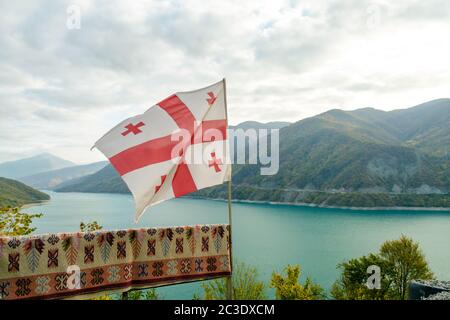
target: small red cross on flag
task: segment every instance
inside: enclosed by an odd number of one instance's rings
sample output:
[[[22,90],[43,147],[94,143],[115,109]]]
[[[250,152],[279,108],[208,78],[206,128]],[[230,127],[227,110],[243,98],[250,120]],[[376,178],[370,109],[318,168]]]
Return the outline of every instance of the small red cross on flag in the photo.
[[[122,133],[123,136],[127,136],[130,133],[134,133],[132,134],[136,135],[143,132],[142,131],[140,128],[141,127],[145,125],[146,124],[142,121],[135,125],[131,124],[131,123],[124,127],[127,129],[127,130],[123,132]]]
[[[231,167],[229,159],[229,147],[227,133],[227,119],[225,101],[225,82],[221,81],[208,87],[193,91],[176,93],[153,106],[144,113],[125,120],[112,129],[96,142],[95,146],[106,156],[125,182],[133,195],[136,206],[136,222],[148,207],[169,199],[183,196],[197,190],[229,181],[231,176]],[[174,139],[174,134],[183,132],[186,139]]]
[[[207,103],[208,101],[209,106],[212,106],[216,100],[217,97],[215,96],[213,92],[208,92],[209,99],[208,97],[207,99]]]
[[[219,166],[219,165],[223,164],[222,163],[221,159],[217,159],[216,156],[215,152],[212,152],[211,154],[211,158],[212,158],[209,162],[209,167],[214,167],[214,168],[216,172],[220,172],[221,170]]]

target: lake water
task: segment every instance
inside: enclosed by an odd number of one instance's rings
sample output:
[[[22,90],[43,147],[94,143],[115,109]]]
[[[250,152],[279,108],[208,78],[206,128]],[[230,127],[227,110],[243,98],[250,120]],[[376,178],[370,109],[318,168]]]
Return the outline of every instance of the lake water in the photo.
[[[339,275],[336,265],[344,260],[377,251],[381,244],[386,240],[399,238],[403,233],[419,242],[434,273],[439,279],[450,280],[450,212],[402,211],[359,211],[275,205],[233,203],[233,231],[234,243],[233,252],[235,259],[257,267],[262,280],[268,282],[273,271],[280,271],[288,264],[301,264],[304,276],[310,276],[328,290]],[[171,200],[149,209],[138,225],[133,224],[134,206],[131,195],[60,193],[47,192],[53,199],[46,204],[29,208],[24,212],[43,213],[43,217],[35,221],[36,233],[78,231],[80,221],[88,222],[96,220],[107,229],[203,224],[227,223],[227,203],[218,201],[190,199],[179,199]],[[166,299],[191,299],[194,293],[201,293],[200,283],[192,283],[159,288],[158,292]],[[268,290],[269,297],[273,297],[273,292]]]

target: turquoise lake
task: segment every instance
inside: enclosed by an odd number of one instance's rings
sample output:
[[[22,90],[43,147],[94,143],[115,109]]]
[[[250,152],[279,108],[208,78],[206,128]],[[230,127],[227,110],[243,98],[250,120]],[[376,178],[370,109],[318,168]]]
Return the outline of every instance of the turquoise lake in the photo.
[[[280,271],[288,264],[301,264],[304,276],[309,276],[328,290],[339,275],[336,265],[344,260],[377,251],[384,241],[398,238],[403,234],[408,236],[419,242],[434,273],[439,279],[450,280],[450,212],[414,211],[360,211],[277,205],[233,203],[233,253],[236,260],[257,267],[261,279],[268,283],[273,271]],[[227,202],[192,199],[175,199],[150,208],[137,225],[133,223],[134,207],[132,197],[128,195],[103,194],[65,193],[46,192],[53,198],[50,202],[23,210],[30,213],[44,213],[43,217],[35,221],[36,233],[61,232],[78,231],[80,221],[88,222],[96,220],[106,229],[186,225],[210,223],[227,223]],[[164,299],[191,299],[195,293],[202,293],[199,282],[156,289]],[[268,296],[273,298],[273,292],[268,290]]]

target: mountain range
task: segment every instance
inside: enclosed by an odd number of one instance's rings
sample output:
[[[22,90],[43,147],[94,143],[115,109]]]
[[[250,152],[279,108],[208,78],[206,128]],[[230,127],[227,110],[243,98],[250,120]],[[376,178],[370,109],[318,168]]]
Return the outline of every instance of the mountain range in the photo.
[[[250,129],[280,129],[287,126],[291,124],[290,122],[277,121],[265,123],[263,123],[255,121],[246,121],[234,126],[229,126],[230,129],[241,129],[245,130]]]
[[[84,165],[76,165],[60,169],[43,172],[28,176],[20,178],[18,180],[28,185],[38,189],[52,190],[52,189],[61,185],[66,182],[95,173],[106,166],[108,162],[106,161],[102,161]]]
[[[51,154],[47,153],[43,153],[41,154],[27,158],[13,161],[5,162],[0,164],[0,177],[4,177],[8,178],[15,179],[32,175],[53,170],[55,170],[67,167],[74,166],[75,164],[69,161],[60,158]]]
[[[278,174],[262,177],[259,165],[233,165],[233,199],[244,200],[298,203],[335,206],[409,206],[450,207],[450,99],[438,99],[410,108],[386,112],[372,108],[366,108],[349,111],[334,109],[294,123],[284,122],[260,123],[251,120],[229,128],[252,129],[279,129],[279,157],[280,161]],[[128,188],[113,168],[103,162],[84,166],[71,166],[67,168],[41,173],[20,179],[34,187],[52,189],[59,192],[82,192],[129,193]],[[226,189],[223,185],[194,192],[193,197],[226,198]],[[248,139],[246,147],[249,152],[249,144],[258,142]]]
[[[280,171],[274,176],[261,176],[259,165],[233,165],[233,198],[243,200],[273,201],[277,202],[312,203],[320,205],[371,206],[397,205],[416,206],[450,206],[449,196],[450,184],[450,99],[438,99],[411,108],[386,112],[372,108],[366,108],[350,111],[334,109],[310,118],[293,123],[280,123]],[[82,192],[110,192],[125,193],[129,192],[126,186],[110,165],[95,174],[67,183],[55,190],[63,192],[77,191]],[[194,196],[214,198],[225,198],[226,191],[223,185],[198,191]],[[247,122],[237,126],[246,129],[254,127],[261,128],[265,125]]]
[[[403,206],[412,207],[450,207],[450,198],[448,194],[450,189],[450,99],[438,99],[412,108],[388,112],[367,108],[351,111],[333,110],[295,123],[280,130],[280,171],[275,176],[260,176],[258,166],[234,166],[233,181],[233,198],[243,200],[301,203],[307,203],[328,206],[363,207]],[[199,191],[198,196],[213,198],[226,198],[226,191],[223,186]]]
[[[263,188],[303,189],[324,191],[418,193],[448,193],[450,189],[450,99],[440,99],[408,109],[386,112],[368,108],[353,111],[331,110],[317,116],[302,120],[280,130],[280,171],[274,176],[259,176],[257,166],[246,165],[237,167],[233,177],[233,183]]]

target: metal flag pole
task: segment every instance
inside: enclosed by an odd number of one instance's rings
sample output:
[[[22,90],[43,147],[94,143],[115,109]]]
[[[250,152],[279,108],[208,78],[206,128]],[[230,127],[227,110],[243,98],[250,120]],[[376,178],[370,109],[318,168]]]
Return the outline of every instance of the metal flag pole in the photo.
[[[232,221],[231,200],[231,176],[228,182],[228,216],[230,229],[229,230],[229,240],[230,262],[230,269],[233,274],[233,264],[232,243]],[[233,292],[232,279],[232,275],[231,275],[227,277],[227,300],[233,300]]]
[[[232,174],[231,165],[230,168],[230,175],[228,183],[228,210],[229,232],[229,241],[230,263],[230,268],[232,274],[233,272],[233,265],[232,242],[232,206],[231,202],[232,198],[232,182],[231,178]],[[227,277],[226,282],[227,296],[227,300],[233,300],[233,292],[232,279],[232,275]],[[224,77],[223,81],[224,89],[224,98],[225,110],[227,122],[227,129],[228,127],[228,122],[227,99],[226,84],[226,80]]]

